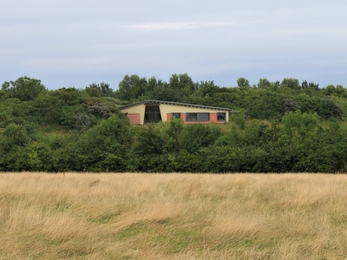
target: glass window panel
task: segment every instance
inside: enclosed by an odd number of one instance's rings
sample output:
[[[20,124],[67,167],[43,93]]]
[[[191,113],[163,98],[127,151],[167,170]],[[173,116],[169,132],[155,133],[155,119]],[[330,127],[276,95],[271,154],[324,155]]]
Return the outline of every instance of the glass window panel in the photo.
[[[210,114],[208,113],[199,113],[199,121],[209,121],[210,119]]]
[[[189,121],[197,121],[198,119],[197,113],[186,113],[186,120]]]
[[[180,118],[181,117],[181,113],[172,113],[172,117]]]
[[[144,116],[145,123],[156,123],[161,121],[161,118],[159,106],[155,105],[150,105],[145,107],[145,118]]]
[[[225,121],[226,119],[226,113],[219,112],[218,114],[217,112],[217,121]]]

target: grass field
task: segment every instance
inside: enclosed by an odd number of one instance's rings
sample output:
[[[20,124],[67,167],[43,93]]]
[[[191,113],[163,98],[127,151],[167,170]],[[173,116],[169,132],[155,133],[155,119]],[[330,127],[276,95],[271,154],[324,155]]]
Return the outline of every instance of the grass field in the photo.
[[[62,175],[38,173],[4,174],[0,175],[0,259],[342,259],[347,258],[347,175],[295,174],[232,174],[228,175],[174,174],[85,174],[67,173],[64,179]]]

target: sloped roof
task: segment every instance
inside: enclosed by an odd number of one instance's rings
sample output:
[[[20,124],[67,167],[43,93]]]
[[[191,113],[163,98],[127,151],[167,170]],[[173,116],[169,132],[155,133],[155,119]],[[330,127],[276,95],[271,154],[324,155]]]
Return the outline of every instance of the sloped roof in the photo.
[[[150,99],[146,100],[130,104],[120,107],[121,110],[127,108],[137,106],[143,104],[154,104],[158,105],[161,104],[165,104],[177,106],[192,107],[197,108],[214,110],[227,111],[231,112],[233,111],[232,109],[220,107],[208,106],[193,104],[184,103],[167,101],[153,100]]]

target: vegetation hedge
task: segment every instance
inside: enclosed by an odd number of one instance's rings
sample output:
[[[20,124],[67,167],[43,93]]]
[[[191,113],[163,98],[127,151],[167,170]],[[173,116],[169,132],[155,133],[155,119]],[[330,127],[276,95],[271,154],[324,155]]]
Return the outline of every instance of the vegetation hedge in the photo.
[[[346,124],[347,90],[340,85],[321,88],[315,83],[288,78],[272,83],[266,79],[260,79],[257,85],[250,86],[249,81],[241,77],[237,81],[238,86],[228,88],[216,86],[213,81],[195,82],[186,74],[173,74],[168,82],[151,78],[147,80],[136,75],[126,75],[115,92],[107,83],[91,84],[84,89],[64,88],[56,90],[49,90],[37,79],[22,77],[14,81],[4,82],[0,91],[0,171],[46,171],[51,172],[72,171],[87,172],[209,172],[220,173],[235,172],[345,172],[347,167],[347,128]],[[131,125],[126,117],[119,111],[119,106],[145,99],[156,99],[230,108],[246,112],[247,119],[235,112],[230,122],[222,125],[185,125],[177,118],[168,123],[139,126]]]

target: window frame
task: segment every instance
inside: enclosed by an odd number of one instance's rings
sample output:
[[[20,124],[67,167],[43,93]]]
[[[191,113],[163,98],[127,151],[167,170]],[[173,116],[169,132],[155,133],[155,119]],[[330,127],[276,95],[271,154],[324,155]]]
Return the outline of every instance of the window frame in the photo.
[[[190,112],[186,113],[186,121],[189,122],[197,122],[198,120],[198,113],[194,112]],[[196,115],[196,119],[192,119],[191,115],[192,117],[192,115]]]
[[[201,122],[210,122],[210,113],[208,112],[201,112],[203,113],[198,113],[198,121]],[[203,114],[206,114],[207,115],[207,119],[201,119],[201,115]]]
[[[171,115],[171,119],[173,117],[177,118],[181,118],[181,112],[172,112]]]
[[[159,105],[146,105],[145,107],[144,120],[144,124],[157,123],[161,122],[162,121],[160,107]]]
[[[226,112],[217,112],[217,121],[221,122],[225,122],[226,120]],[[224,119],[219,119],[220,114],[221,115],[223,115]]]
[[[187,112],[186,115],[186,122],[210,122],[210,112]],[[201,114],[205,114],[207,115],[207,119],[201,119]],[[196,115],[196,119],[192,118],[192,115]]]

